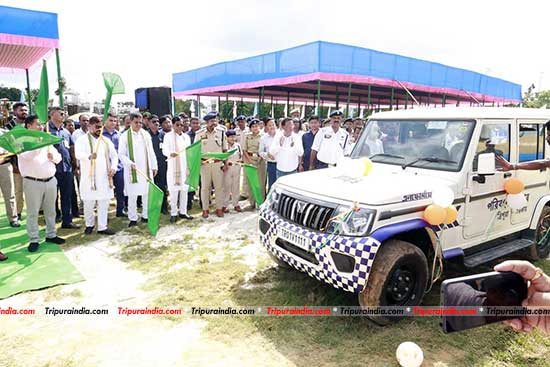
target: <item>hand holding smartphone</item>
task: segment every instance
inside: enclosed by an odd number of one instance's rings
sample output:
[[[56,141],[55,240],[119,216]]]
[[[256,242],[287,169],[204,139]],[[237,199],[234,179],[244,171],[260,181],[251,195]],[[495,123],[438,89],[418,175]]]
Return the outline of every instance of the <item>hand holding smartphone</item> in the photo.
[[[526,280],[521,276],[513,272],[492,272],[445,280],[441,287],[441,307],[446,308],[453,307],[458,309],[463,308],[469,308],[476,310],[497,307],[522,307],[522,303],[527,297],[528,293]],[[445,333],[460,331],[496,322],[517,318],[517,316],[493,315],[478,316],[464,315],[443,315],[442,320],[442,328]]]

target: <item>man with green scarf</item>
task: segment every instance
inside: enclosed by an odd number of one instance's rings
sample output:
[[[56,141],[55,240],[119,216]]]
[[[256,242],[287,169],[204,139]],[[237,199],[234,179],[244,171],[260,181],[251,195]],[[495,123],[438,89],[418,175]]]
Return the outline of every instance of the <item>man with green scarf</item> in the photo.
[[[129,227],[137,225],[138,216],[137,209],[137,200],[138,196],[142,196],[142,208],[141,221],[145,223],[148,221],[147,206],[148,208],[148,182],[153,179],[156,174],[158,169],[156,157],[154,152],[150,135],[142,129],[142,115],[139,113],[130,113],[130,128],[121,135],[118,150],[119,158],[122,162],[124,166],[124,174],[125,192],[128,196],[128,209]]]

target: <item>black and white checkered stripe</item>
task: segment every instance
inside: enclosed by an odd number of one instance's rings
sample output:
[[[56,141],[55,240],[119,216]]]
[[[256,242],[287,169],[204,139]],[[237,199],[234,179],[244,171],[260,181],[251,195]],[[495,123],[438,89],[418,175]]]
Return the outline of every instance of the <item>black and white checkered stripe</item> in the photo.
[[[270,228],[265,235],[260,235],[262,243],[272,254],[298,270],[306,273],[312,277],[330,284],[337,288],[354,293],[360,293],[366,284],[377,251],[380,245],[375,239],[368,237],[361,238],[357,237],[331,236],[323,233],[313,232],[285,221],[270,209],[262,208],[259,215],[270,224]],[[310,239],[315,256],[320,264],[316,265],[296,256],[277,246],[273,245],[279,227],[283,227],[288,230],[306,237]],[[355,257],[355,266],[353,272],[349,273],[339,272],[332,263],[330,253],[333,250]],[[323,245],[328,238],[328,243]]]

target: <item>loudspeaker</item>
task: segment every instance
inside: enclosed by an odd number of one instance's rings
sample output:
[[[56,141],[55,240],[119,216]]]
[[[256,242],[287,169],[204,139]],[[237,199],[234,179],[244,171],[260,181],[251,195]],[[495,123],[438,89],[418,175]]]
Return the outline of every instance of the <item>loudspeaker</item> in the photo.
[[[155,87],[151,88],[140,88],[135,90],[136,107],[142,110],[147,110],[153,114],[160,116],[167,114],[171,114],[172,110],[172,103],[171,88],[167,87]]]

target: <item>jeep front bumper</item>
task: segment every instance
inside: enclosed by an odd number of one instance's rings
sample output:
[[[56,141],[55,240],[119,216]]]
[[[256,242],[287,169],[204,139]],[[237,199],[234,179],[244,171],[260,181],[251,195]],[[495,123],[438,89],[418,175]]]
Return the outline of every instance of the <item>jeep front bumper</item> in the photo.
[[[360,293],[365,287],[375,256],[380,244],[376,239],[369,237],[350,237],[323,233],[309,230],[294,224],[282,218],[277,213],[263,206],[260,211],[260,238],[262,243],[270,253],[299,271],[305,272],[312,277],[330,284],[336,288],[355,293]],[[296,234],[295,239],[291,234]]]

